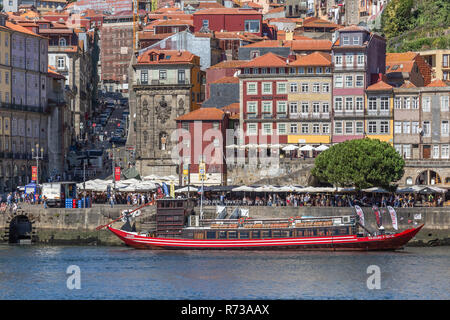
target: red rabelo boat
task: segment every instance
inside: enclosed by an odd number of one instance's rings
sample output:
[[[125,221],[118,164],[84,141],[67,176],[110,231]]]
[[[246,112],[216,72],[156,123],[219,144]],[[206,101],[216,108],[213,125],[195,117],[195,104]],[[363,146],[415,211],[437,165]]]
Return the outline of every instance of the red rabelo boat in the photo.
[[[128,220],[121,229],[115,229],[110,224],[97,228],[106,227],[127,245],[139,249],[172,249],[185,250],[200,249],[205,250],[209,249],[216,250],[220,249],[231,250],[328,250],[334,251],[347,250],[367,251],[372,250],[393,250],[400,249],[419,232],[423,225],[393,234],[376,234],[372,233],[360,224],[358,216],[306,217],[294,217],[287,219],[199,219],[199,216],[194,214],[193,206],[194,202],[189,199],[161,199],[156,201],[157,206],[156,219],[156,229],[145,232],[136,232],[132,229]]]

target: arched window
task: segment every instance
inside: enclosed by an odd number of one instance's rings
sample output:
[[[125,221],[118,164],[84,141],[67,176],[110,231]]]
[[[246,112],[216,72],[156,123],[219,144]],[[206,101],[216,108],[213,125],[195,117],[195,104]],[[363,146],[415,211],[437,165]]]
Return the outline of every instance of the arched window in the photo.
[[[412,185],[413,184],[413,180],[412,177],[407,177],[406,180],[406,185]]]
[[[59,46],[66,46],[67,44],[66,39],[64,38],[60,38],[59,41]]]

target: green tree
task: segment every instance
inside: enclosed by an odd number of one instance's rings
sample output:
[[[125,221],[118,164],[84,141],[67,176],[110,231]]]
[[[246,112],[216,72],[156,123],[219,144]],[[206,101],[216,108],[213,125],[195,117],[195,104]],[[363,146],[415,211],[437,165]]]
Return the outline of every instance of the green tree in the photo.
[[[401,33],[410,29],[412,20],[412,16],[413,0],[391,0],[387,5],[382,15],[381,20],[381,24],[383,33],[387,38],[391,38],[400,35]]]
[[[320,154],[315,160],[315,166],[311,172],[319,181],[329,183],[340,187],[353,186],[359,189],[374,187],[390,188],[390,184],[397,181],[403,176],[405,163],[403,159],[393,147],[388,143],[373,139],[366,138],[364,139],[346,141],[335,145]]]

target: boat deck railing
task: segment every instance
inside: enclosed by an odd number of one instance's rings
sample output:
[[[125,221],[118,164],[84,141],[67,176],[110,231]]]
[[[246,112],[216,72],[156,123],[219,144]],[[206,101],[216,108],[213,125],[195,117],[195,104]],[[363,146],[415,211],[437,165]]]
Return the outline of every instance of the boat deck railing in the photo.
[[[275,229],[284,228],[323,227],[351,225],[355,223],[354,217],[344,221],[343,217],[317,217],[312,218],[292,217],[290,218],[266,219],[248,219],[243,218],[237,219],[203,219],[199,221],[199,227],[207,227],[215,229],[226,228],[226,229],[241,228],[247,229],[266,228],[271,228]]]

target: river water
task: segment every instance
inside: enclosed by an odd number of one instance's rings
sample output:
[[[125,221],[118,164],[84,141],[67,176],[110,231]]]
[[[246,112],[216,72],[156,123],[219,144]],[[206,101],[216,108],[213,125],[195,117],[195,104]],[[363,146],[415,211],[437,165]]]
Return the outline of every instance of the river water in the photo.
[[[123,247],[35,246],[0,245],[0,299],[115,299],[119,300],[138,299],[193,299],[197,300],[210,299],[263,299],[312,299],[316,300],[329,299],[450,299],[450,247],[408,247],[404,250],[395,252],[303,252],[189,251],[144,251]],[[79,283],[81,289],[68,289]],[[379,275],[374,271],[378,267]]]

